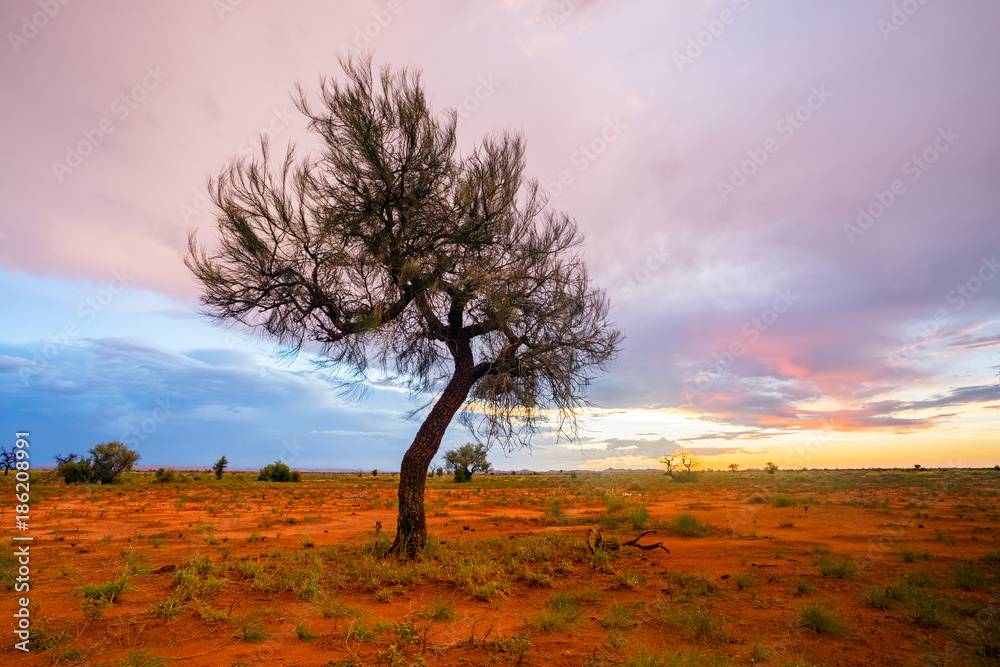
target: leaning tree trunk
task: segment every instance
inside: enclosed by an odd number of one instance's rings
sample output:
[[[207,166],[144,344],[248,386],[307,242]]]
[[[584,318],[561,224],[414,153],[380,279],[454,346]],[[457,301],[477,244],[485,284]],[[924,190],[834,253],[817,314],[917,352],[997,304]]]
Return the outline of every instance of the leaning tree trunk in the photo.
[[[424,493],[428,469],[439,448],[446,429],[465,401],[474,382],[474,376],[471,364],[458,363],[456,367],[456,372],[418,431],[413,442],[406,452],[401,464],[398,497],[397,532],[391,549],[392,553],[413,556],[426,545],[427,535],[424,507]]]

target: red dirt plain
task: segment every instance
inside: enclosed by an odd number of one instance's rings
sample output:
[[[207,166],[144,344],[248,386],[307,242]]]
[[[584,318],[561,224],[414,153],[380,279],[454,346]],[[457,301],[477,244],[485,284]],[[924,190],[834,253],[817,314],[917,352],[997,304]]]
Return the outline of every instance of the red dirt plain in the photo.
[[[549,475],[478,475],[464,485],[445,478],[430,479],[425,501],[432,544],[417,561],[401,561],[381,554],[394,529],[396,481],[391,475],[305,475],[302,483],[263,483],[244,475],[184,474],[183,481],[156,484],[151,473],[131,473],[115,486],[66,486],[51,473],[33,473],[31,511],[32,650],[27,655],[13,647],[16,565],[13,545],[0,552],[0,585],[5,632],[0,663],[7,665],[305,665],[991,665],[1000,658],[1000,553],[997,542],[1000,472],[923,470],[915,471],[706,472],[694,483],[677,483],[657,473],[588,473]],[[612,545],[653,529],[640,543],[661,542],[669,549],[588,551],[586,536],[596,526]],[[14,535],[14,478],[0,477],[7,502],[0,511],[5,546]],[[118,580],[124,585],[109,604],[106,589],[84,590]]]

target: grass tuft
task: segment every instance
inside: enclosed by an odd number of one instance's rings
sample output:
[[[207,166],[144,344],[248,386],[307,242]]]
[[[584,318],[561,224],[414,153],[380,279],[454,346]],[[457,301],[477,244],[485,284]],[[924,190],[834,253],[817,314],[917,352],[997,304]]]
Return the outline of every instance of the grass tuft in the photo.
[[[799,616],[799,622],[803,627],[823,635],[836,636],[844,634],[848,629],[846,624],[832,611],[827,609],[819,602],[814,602],[801,608]]]

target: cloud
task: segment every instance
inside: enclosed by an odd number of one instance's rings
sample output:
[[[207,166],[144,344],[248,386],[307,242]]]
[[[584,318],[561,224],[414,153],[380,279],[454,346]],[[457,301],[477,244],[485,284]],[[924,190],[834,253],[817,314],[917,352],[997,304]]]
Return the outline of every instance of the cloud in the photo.
[[[820,9],[734,2],[736,20],[681,69],[676,58],[719,12],[719,2],[510,0],[500,3],[409,3],[364,40],[380,62],[419,67],[434,109],[463,108],[458,141],[463,154],[494,128],[516,127],[526,136],[528,172],[553,194],[552,206],[573,216],[589,240],[581,251],[598,283],[607,288],[626,339],[619,361],[592,385],[592,399],[609,410],[668,409],[700,421],[707,433],[664,443],[765,438],[822,427],[879,434],[968,426],[965,415],[987,404],[1000,338],[1000,280],[991,267],[1000,247],[999,135],[995,119],[1000,89],[982,83],[1000,80],[1000,6],[988,3],[928,3],[899,31],[885,37],[877,25],[891,11],[886,3],[829,3]],[[163,423],[151,440],[169,432],[192,453],[228,428],[258,445],[290,432],[347,443],[331,431],[386,430],[373,415],[341,412],[320,379],[256,360],[202,333],[175,342],[168,333],[192,321],[198,289],[181,262],[190,229],[211,243],[213,213],[204,194],[205,179],[269,132],[278,148],[291,141],[315,147],[302,119],[285,111],[297,80],[311,93],[319,73],[340,74],[335,58],[366,33],[374,6],[304,1],[291,7],[245,2],[220,16],[210,3],[173,3],[166,10],[141,3],[62,11],[5,63],[0,188],[7,209],[0,233],[0,260],[10,281],[11,317],[46,323],[30,335],[11,328],[1,339],[0,374],[24,391],[1,395],[33,420],[67,420],[52,432],[69,441],[97,438],[96,421],[117,428],[151,419],[156,396],[169,396],[216,425],[213,433],[180,430],[181,418]],[[85,322],[74,309],[124,269],[139,303],[116,300],[100,321]],[[78,337],[94,339],[39,362],[37,350],[68,324],[94,325]],[[375,379],[371,391],[384,416],[403,401],[398,381]],[[53,169],[73,152],[89,153],[61,179]],[[19,26],[24,9],[9,3],[0,13],[8,26]],[[315,417],[329,407],[351,424],[331,427]],[[500,84],[486,100],[474,95],[483,76]],[[622,441],[614,451],[650,451],[645,440]],[[143,84],[150,67],[166,73],[153,89]],[[612,142],[601,135],[610,120],[624,129]],[[287,424],[263,418],[273,408]],[[105,118],[115,129],[95,133]],[[172,295],[169,308],[153,302]]]

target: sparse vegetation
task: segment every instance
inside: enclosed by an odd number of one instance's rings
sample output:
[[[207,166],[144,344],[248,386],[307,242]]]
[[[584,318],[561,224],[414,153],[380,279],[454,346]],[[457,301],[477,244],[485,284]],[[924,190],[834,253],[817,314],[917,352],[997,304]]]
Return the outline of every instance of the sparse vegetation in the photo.
[[[486,473],[490,470],[491,466],[487,459],[488,450],[485,445],[478,443],[466,443],[456,449],[446,452],[444,458],[444,468],[453,473],[455,482],[460,483],[469,481],[476,472]]]
[[[847,626],[833,611],[829,610],[819,602],[808,604],[801,608],[799,615],[799,622],[803,627],[822,635],[843,635],[847,630]]]
[[[285,464],[279,460],[262,468],[258,475],[258,481],[281,482],[297,482],[301,480],[301,474],[297,471],[293,471]]]
[[[918,630],[952,642],[960,664],[981,664],[997,650],[996,623],[982,600],[1000,579],[1000,550],[964,560],[923,550],[916,528],[906,544],[896,544],[862,576],[834,530],[810,549],[766,530],[823,503],[821,493],[839,492],[837,515],[869,516],[885,502],[849,474],[788,471],[770,486],[759,485],[763,472],[732,473],[704,471],[702,482],[679,505],[689,509],[660,520],[647,507],[661,507],[673,483],[660,473],[477,476],[459,488],[448,478],[427,480],[444,539],[431,539],[417,559],[391,557],[392,532],[371,525],[397,493],[390,476],[311,476],[308,484],[266,486],[255,481],[256,473],[226,473],[219,482],[186,474],[186,483],[158,483],[155,473],[127,476],[114,485],[67,486],[53,472],[31,487],[44,497],[51,549],[39,553],[43,572],[56,550],[71,558],[78,548],[108,556],[99,564],[85,559],[51,570],[52,575],[73,583],[73,620],[62,619],[40,660],[57,663],[56,656],[76,656],[92,633],[117,629],[123,614],[147,613],[150,628],[186,629],[248,643],[296,641],[350,645],[363,664],[414,664],[422,653],[410,641],[434,645],[446,625],[453,635],[470,604],[523,620],[522,634],[498,635],[478,621],[480,612],[473,606],[461,627],[476,625],[474,644],[463,644],[472,656],[495,656],[501,665],[517,656],[517,638],[530,638],[532,656],[544,661],[560,641],[593,641],[612,648],[619,664],[642,658],[682,664],[742,664],[743,658],[780,663],[774,651],[781,639],[759,621],[780,615],[821,638],[863,633],[872,616],[900,635]],[[623,545],[642,526],[674,551],[690,536],[716,536],[702,546],[729,569],[724,576],[675,568],[673,557]],[[956,512],[977,519],[947,524],[956,554],[979,549],[996,498],[985,488],[956,497]],[[104,512],[133,530],[86,532],[87,504],[92,518]],[[139,648],[169,661],[183,652],[149,641],[152,630],[142,630]],[[17,582],[18,560],[0,555],[0,579],[9,590]],[[332,516],[360,528],[354,538],[325,536]],[[664,653],[655,639],[664,635],[697,647],[697,652]],[[769,541],[749,543],[725,537],[746,534],[755,519]],[[604,544],[591,555],[584,537],[590,527],[601,528]],[[731,516],[738,511],[733,531],[706,522]],[[636,637],[653,637],[645,653],[636,650]],[[720,515],[720,489],[733,499]],[[810,517],[801,522],[799,538],[810,535]],[[902,645],[919,662],[920,645]],[[742,626],[725,617],[738,608]],[[174,561],[179,546],[191,554]],[[969,489],[980,479],[966,472]],[[933,539],[934,518],[923,539]],[[810,496],[796,485],[807,482]]]
[[[221,480],[225,470],[228,465],[228,461],[226,457],[222,456],[213,466],[213,470],[217,480]]]

